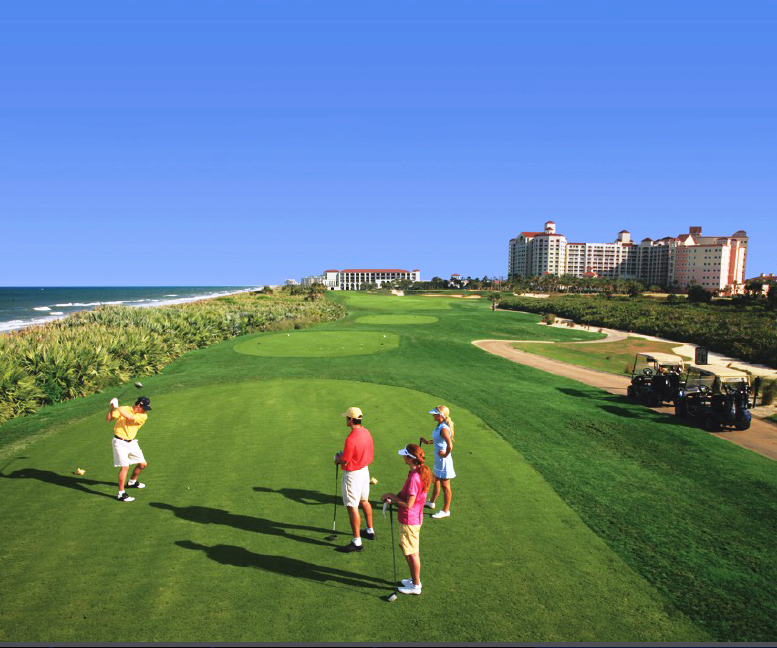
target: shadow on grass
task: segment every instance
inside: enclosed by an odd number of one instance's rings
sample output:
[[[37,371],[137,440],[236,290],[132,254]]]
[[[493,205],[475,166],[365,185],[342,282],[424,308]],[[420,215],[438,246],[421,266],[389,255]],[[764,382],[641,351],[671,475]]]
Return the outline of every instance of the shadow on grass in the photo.
[[[179,518],[203,524],[215,524],[227,526],[247,531],[277,536],[309,544],[331,547],[330,543],[301,535],[290,533],[289,530],[307,531],[317,533],[327,533],[326,529],[310,526],[276,522],[271,520],[250,516],[230,513],[226,510],[199,506],[177,507],[169,504],[157,502],[150,502],[149,506],[170,511]]]
[[[216,545],[211,547],[190,541],[183,540],[174,542],[179,546],[184,548],[203,551],[210,559],[223,564],[241,567],[251,567],[265,570],[288,576],[326,583],[331,581],[345,585],[362,588],[384,589],[393,584],[386,580],[349,571],[319,565],[296,559],[279,556],[260,554],[255,553],[241,547],[230,545]]]
[[[116,486],[116,482],[108,482],[95,480],[77,476],[65,475],[50,471],[41,470],[33,468],[24,468],[6,475],[0,473],[0,477],[8,479],[33,479],[72,489],[91,494],[114,499],[114,495],[90,489],[86,486]]]
[[[626,397],[597,390],[586,391],[573,388],[557,388],[557,390],[567,395],[588,400],[606,401],[611,404],[597,406],[601,409],[614,415],[632,419],[641,419],[652,423],[666,425],[676,425],[681,422],[673,415],[674,411],[671,404],[661,406],[665,411],[656,412],[646,406],[631,402]]]
[[[614,401],[622,401],[623,397],[614,394],[610,394],[602,390],[593,388],[587,391],[573,388],[557,387],[558,391],[567,395],[579,398],[583,398],[588,400],[592,399]]]
[[[264,570],[295,578],[301,578],[326,584],[331,581],[352,587],[378,589],[384,590],[393,584],[389,581],[357,573],[319,565],[296,559],[281,556],[258,554],[234,545],[222,545],[208,546],[185,540],[179,540],[174,543],[183,548],[203,551],[208,558],[222,564],[240,567],[250,567]]]
[[[311,490],[292,488],[285,488],[275,489],[259,486],[254,486],[253,491],[261,493],[275,493],[280,494],[289,499],[298,503],[308,505],[317,505],[326,504],[330,505],[336,500],[335,496]]]

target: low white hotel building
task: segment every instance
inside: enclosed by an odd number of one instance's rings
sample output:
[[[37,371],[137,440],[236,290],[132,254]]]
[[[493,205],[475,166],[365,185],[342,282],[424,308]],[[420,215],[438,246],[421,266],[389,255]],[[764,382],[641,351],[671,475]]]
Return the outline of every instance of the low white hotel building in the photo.
[[[331,269],[325,271],[323,275],[312,276],[303,278],[302,285],[309,285],[319,282],[331,290],[360,290],[363,284],[373,284],[380,286],[389,281],[407,280],[413,282],[421,281],[420,270],[416,269],[411,271],[400,269],[347,269],[341,270]]]

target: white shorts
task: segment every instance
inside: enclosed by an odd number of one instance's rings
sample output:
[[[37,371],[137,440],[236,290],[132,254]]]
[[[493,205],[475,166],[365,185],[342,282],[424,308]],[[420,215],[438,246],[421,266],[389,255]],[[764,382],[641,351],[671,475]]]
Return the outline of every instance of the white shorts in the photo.
[[[142,451],[139,447],[137,439],[128,442],[113,437],[113,445],[114,467],[123,467],[138,463],[145,463],[145,459]]]
[[[346,507],[358,507],[361,501],[367,501],[369,498],[369,493],[370,479],[368,465],[357,471],[343,471],[342,490],[343,502]]]

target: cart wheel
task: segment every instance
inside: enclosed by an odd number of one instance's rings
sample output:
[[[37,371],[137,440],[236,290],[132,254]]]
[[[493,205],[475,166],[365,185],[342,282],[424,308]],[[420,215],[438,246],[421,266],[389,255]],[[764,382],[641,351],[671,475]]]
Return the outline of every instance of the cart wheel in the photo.
[[[703,419],[703,426],[705,430],[709,432],[713,432],[720,431],[721,427],[720,421],[716,415],[712,414],[706,414]]]

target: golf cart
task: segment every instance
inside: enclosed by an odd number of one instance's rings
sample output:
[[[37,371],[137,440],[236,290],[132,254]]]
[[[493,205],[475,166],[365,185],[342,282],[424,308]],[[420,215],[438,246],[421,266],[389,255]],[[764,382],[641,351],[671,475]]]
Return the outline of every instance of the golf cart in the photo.
[[[672,402],[676,399],[680,384],[680,380],[684,367],[684,361],[680,356],[663,353],[638,353],[635,358],[631,378],[631,384],[627,389],[627,396],[634,401],[640,401],[650,407],[656,407],[661,405],[665,402]]]
[[[689,365],[683,378],[675,404],[675,415],[699,420],[706,431],[719,431],[724,427],[732,426],[738,430],[748,430],[751,420],[750,406],[750,379],[747,373],[724,367],[713,367],[708,365],[704,367]]]

